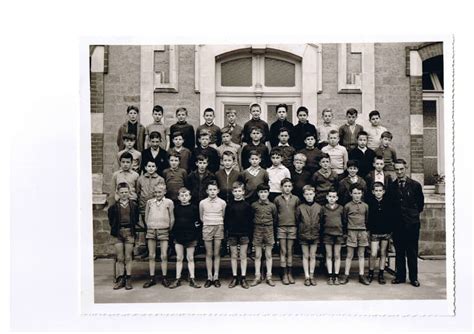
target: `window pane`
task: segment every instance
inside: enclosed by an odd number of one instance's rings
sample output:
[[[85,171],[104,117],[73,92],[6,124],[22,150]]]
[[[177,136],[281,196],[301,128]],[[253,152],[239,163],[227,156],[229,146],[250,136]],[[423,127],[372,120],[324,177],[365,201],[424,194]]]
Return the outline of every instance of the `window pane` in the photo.
[[[426,127],[437,127],[436,103],[436,101],[423,101],[423,126]]]
[[[437,156],[437,130],[435,129],[424,129],[423,134],[423,136],[424,156]]]
[[[247,122],[250,118],[249,107],[250,103],[248,104],[243,105],[229,104],[225,104],[224,107],[224,117],[225,117],[225,112],[230,109],[234,109],[236,112],[236,123],[242,126],[243,127],[246,121]],[[227,119],[225,118],[224,122],[224,126],[228,124]]]
[[[295,64],[280,60],[271,58],[265,58],[265,86],[270,87],[295,87]]]
[[[274,122],[277,120],[276,111],[276,106],[279,104],[270,104],[272,105],[268,105],[267,110],[268,110],[267,121],[269,125],[269,126]],[[288,121],[292,122],[292,121],[293,109],[292,111],[293,106],[292,105],[288,105],[288,109],[287,118]]]
[[[437,158],[425,158],[423,159],[424,169],[424,184],[427,185],[434,185],[435,181],[433,175],[438,173],[437,166],[437,162],[438,164]]]
[[[240,59],[233,60],[221,63],[221,86],[231,86],[248,87],[252,85],[252,58],[242,58]]]

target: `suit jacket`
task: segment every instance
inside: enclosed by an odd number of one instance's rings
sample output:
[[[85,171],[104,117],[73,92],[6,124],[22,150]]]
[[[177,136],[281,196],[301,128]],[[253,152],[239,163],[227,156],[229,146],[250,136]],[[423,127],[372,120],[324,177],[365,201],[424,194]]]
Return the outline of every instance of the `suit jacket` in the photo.
[[[137,128],[137,136],[136,140],[135,147],[140,152],[144,150],[145,136],[145,128],[142,124],[138,123]],[[128,132],[128,122],[126,122],[119,128],[117,138],[117,146],[119,147],[119,151],[125,149],[125,145],[124,145],[122,137],[123,135],[124,134]]]
[[[372,195],[372,186],[375,182],[375,170],[373,170],[369,172],[365,178],[365,179],[367,186],[367,190],[368,194]],[[386,172],[384,170],[384,183],[386,191],[388,191],[388,189],[393,180],[390,175]]]
[[[420,183],[407,177],[404,189],[400,188],[398,180],[396,180],[389,185],[388,192],[392,202],[396,219],[396,225],[405,224],[420,224],[420,214],[424,208],[424,197],[422,187]]]

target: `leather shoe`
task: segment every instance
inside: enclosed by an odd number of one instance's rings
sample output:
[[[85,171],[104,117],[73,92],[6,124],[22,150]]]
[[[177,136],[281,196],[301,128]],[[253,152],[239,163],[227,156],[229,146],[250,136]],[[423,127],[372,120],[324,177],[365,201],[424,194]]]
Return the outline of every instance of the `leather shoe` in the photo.
[[[419,281],[417,280],[413,280],[415,281],[411,281],[410,284],[415,287],[419,287],[420,285]]]
[[[221,286],[221,284],[219,280],[220,279],[215,279],[217,280],[213,280],[215,281],[213,282],[215,287],[218,288],[222,287]]]
[[[233,288],[238,284],[238,280],[236,276],[234,276],[231,281],[229,285],[229,288]]]
[[[213,281],[212,281],[209,279],[207,279],[204,285],[204,288],[209,288],[212,284],[213,286]]]
[[[401,279],[396,278],[392,280],[391,283],[394,284],[399,284],[406,283],[406,282],[405,280],[401,280]]]

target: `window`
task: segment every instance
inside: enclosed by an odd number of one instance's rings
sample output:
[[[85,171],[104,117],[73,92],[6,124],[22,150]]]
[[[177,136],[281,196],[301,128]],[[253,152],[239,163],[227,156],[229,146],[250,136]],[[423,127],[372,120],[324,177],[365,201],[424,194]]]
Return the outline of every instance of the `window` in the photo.
[[[264,69],[265,75],[265,86],[270,87],[295,87],[295,74],[296,68],[295,64],[285,61],[273,58],[265,57],[265,65]]]
[[[221,85],[227,87],[247,87],[252,86],[252,58],[248,57],[249,58],[242,58],[228,61],[221,64]]]

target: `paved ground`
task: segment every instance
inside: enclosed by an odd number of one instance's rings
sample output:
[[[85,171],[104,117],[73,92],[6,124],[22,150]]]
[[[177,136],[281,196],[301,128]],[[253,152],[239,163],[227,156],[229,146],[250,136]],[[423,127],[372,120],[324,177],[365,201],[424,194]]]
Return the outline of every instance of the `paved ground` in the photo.
[[[348,284],[339,286],[328,286],[326,282],[326,274],[317,272],[317,286],[307,287],[303,285],[304,275],[302,271],[300,258],[294,264],[295,268],[300,268],[296,273],[296,285],[283,286],[277,275],[273,274],[276,284],[273,288],[263,283],[247,290],[238,286],[232,289],[227,288],[231,277],[230,261],[227,257],[221,261],[221,288],[210,287],[210,288],[193,289],[185,283],[181,286],[172,290],[159,285],[146,289],[142,289],[148,270],[148,261],[138,261],[134,263],[133,283],[134,289],[129,291],[122,289],[116,291],[112,290],[112,259],[98,259],[94,261],[95,285],[95,303],[116,303],[131,302],[135,303],[178,302],[249,301],[297,301],[320,300],[343,300],[422,299],[446,299],[446,276],[445,272],[446,264],[444,260],[425,260],[419,259],[419,279],[422,287],[416,288],[408,284],[393,285],[389,283],[392,278],[391,274],[386,274],[387,285],[380,285],[375,281],[369,286],[362,286],[358,280],[355,260],[352,266],[352,273]],[[201,286],[206,276],[205,263],[198,260],[196,275]],[[254,269],[253,262],[249,260],[249,282],[253,277]],[[174,278],[175,268],[174,263],[171,263],[169,272]],[[183,270],[183,275],[187,277],[187,270]],[[274,259],[274,267],[279,263]],[[157,262],[157,271],[160,267]]]

